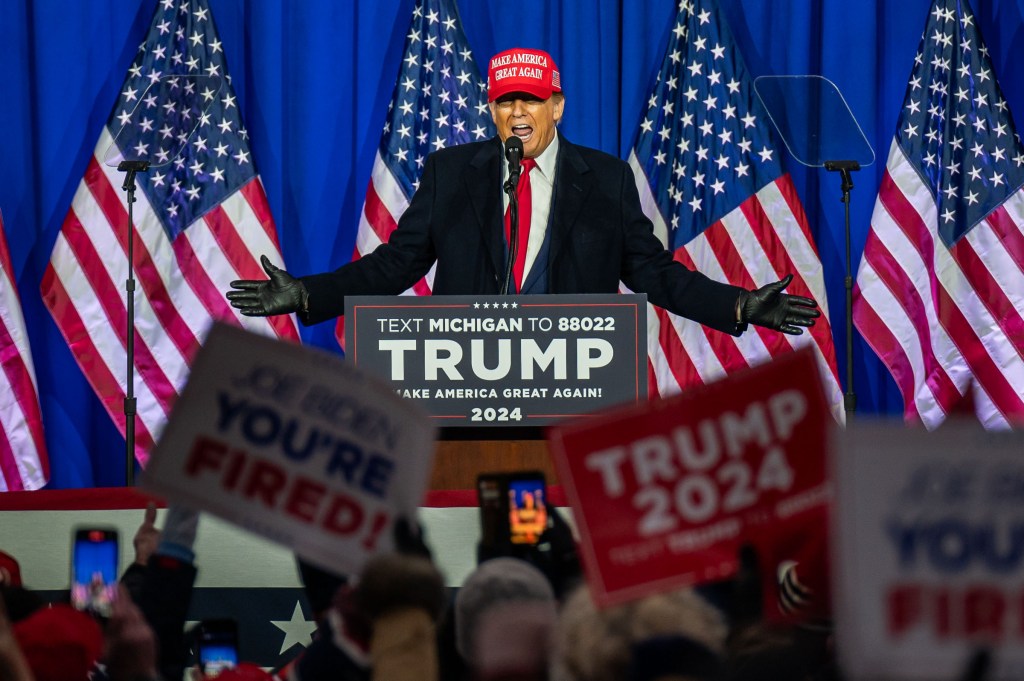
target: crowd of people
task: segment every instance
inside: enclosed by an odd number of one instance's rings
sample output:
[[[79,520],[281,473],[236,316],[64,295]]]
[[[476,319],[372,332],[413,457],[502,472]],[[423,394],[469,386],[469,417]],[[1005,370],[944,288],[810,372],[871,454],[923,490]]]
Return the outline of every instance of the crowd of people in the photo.
[[[311,681],[387,680],[506,681],[804,680],[837,678],[829,628],[819,621],[766,622],[762,616],[762,588],[753,551],[747,551],[735,579],[698,588],[670,591],[601,610],[595,606],[583,578],[573,533],[557,508],[548,506],[548,525],[536,544],[478,545],[478,566],[458,589],[448,589],[417,523],[400,520],[394,527],[394,550],[375,556],[358,575],[337,575],[298,559],[298,569],[318,628],[311,645],[283,669],[265,670],[246,662],[219,673],[221,681],[284,679]],[[159,531],[155,507],[149,507],[134,538],[135,560],[119,579],[118,596],[108,617],[99,617],[64,603],[46,604],[31,591],[31,576],[23,578],[15,558],[0,553],[0,681],[144,681],[206,678],[196,664],[190,632],[185,628],[194,581],[201,564],[193,551],[199,514],[172,504]]]

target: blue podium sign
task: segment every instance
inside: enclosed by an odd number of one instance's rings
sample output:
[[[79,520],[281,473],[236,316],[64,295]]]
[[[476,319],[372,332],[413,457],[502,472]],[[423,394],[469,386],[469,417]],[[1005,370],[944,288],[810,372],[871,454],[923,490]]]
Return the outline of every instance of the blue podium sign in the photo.
[[[474,427],[544,426],[571,417],[586,415],[614,405],[635,404],[647,399],[646,295],[598,295],[502,296],[348,297],[346,301],[346,354],[357,366],[392,381],[397,393],[425,408],[439,426]]]

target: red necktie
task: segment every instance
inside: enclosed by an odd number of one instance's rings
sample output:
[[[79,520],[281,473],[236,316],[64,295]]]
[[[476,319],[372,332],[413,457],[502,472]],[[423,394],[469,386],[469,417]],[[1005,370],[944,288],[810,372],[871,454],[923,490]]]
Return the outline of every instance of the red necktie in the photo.
[[[516,258],[513,268],[513,274],[516,292],[521,291],[529,236],[532,211],[532,193],[529,173],[537,164],[535,159],[522,159],[522,173],[516,190],[518,199],[518,220],[519,224],[517,238],[518,245]],[[509,244],[510,224],[510,205],[504,216],[504,231],[506,243]]]

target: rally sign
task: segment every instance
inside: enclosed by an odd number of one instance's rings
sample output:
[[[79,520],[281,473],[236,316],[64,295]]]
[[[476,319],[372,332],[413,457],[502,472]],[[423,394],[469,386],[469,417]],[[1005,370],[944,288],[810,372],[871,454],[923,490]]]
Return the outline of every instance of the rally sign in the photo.
[[[1024,679],[1024,436],[1019,432],[987,432],[973,421],[949,421],[934,432],[906,428],[903,424],[854,422],[845,435],[835,464],[837,492],[834,518],[837,636],[845,676],[852,679],[923,680],[961,677],[972,655],[983,647],[992,653],[993,666],[987,679]]]
[[[439,425],[458,427],[496,427],[541,426],[625,403],[636,404],[647,399],[646,295],[603,295],[439,296],[346,297],[346,356],[360,367],[390,380],[399,396],[418,402]]]
[[[831,422],[812,350],[804,350],[674,397],[608,413],[593,421],[572,423],[550,431],[550,447],[580,530],[585,568],[594,599],[601,607],[680,586],[727,578],[736,572],[738,548],[763,524],[781,524],[828,499],[824,453]]]
[[[392,524],[398,516],[414,517],[425,493],[432,462],[435,430],[429,419],[413,404],[400,398],[383,382],[323,352],[258,336],[227,325],[215,326],[195,359],[190,378],[150,459],[143,478],[143,488],[165,498],[212,513],[288,547],[312,562],[337,571],[357,572],[370,555],[390,545]]]

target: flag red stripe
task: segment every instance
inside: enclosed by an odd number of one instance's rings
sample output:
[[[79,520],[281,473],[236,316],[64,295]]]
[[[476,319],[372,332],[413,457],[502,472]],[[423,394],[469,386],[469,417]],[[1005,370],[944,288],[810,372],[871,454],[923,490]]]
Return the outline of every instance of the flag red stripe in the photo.
[[[682,264],[689,269],[693,270],[697,269],[689,253],[684,245],[676,249],[673,255],[674,259]]]
[[[382,243],[386,243],[396,227],[397,223],[379,197],[371,180],[368,187],[363,210],[367,221]]]
[[[38,397],[25,360],[6,325],[0,319],[0,363],[19,405],[37,452],[40,457],[40,463],[45,469],[48,463],[45,454],[45,444],[39,410]]]
[[[816,244],[811,233],[805,212],[790,175],[787,173],[774,182],[785,201],[790,213],[794,216],[795,222],[802,232],[807,244],[817,260],[821,261]]]
[[[397,225],[390,212],[380,199],[371,180],[368,187],[364,207],[364,212],[367,222],[382,243],[386,243],[390,237],[391,233],[396,229]],[[431,295],[431,288],[424,277],[413,285],[412,289],[416,295]]]
[[[276,227],[263,186],[258,177],[252,179],[241,187],[240,191],[264,231],[278,253],[281,253]],[[297,341],[299,338],[297,329],[291,316],[279,315],[267,318],[267,321],[279,338]],[[235,319],[232,313],[230,318]]]
[[[1024,239],[1019,228],[1007,212],[1004,206],[998,206],[986,219],[993,232],[1000,240],[1007,253],[1017,266],[1020,271],[1024,273]]]
[[[658,389],[657,375],[653,363],[648,355],[647,367],[648,381],[648,398],[653,400],[660,396]]]
[[[238,325],[239,323],[224,295],[213,283],[187,237],[183,235],[172,243],[175,258],[182,275],[205,308],[213,319],[219,320]],[[187,357],[188,362],[193,358]]]
[[[702,385],[703,381],[689,353],[676,333],[676,329],[672,325],[672,315],[659,307],[654,307],[662,324],[663,333],[668,328],[676,342],[675,347],[666,347],[667,339],[663,339],[662,343],[679,387],[683,389],[695,385]],[[731,336],[701,326],[700,331],[705,335],[721,365],[728,368],[727,361],[738,355],[742,364],[733,365],[733,368],[746,367],[746,360],[739,351]],[[673,254],[674,259],[688,269],[697,269],[685,246],[680,246]],[[735,351],[736,355],[726,351],[726,347]],[[726,353],[724,360],[719,351]]]
[[[34,454],[45,480],[49,480],[49,464],[41,418],[38,395],[29,370],[27,358],[23,355],[6,325],[0,322],[0,348],[4,348],[7,356],[3,358],[3,366],[21,409],[25,423],[28,428],[35,447]],[[14,277],[2,216],[0,216],[0,259],[6,275],[6,285],[10,286],[11,294],[20,310],[20,297]],[[26,330],[20,329],[24,335]],[[29,342],[26,334],[25,341]]]
[[[127,348],[127,313],[124,300],[104,268],[102,259],[72,208],[65,220],[62,231],[84,275],[88,279],[98,301],[105,312],[110,328],[119,340],[123,348]],[[174,387],[153,355],[141,334],[136,329],[135,360],[140,374],[165,412],[169,410],[176,392]]]
[[[723,224],[719,221],[705,230],[704,234],[709,244],[716,254],[730,284],[750,290],[758,287],[751,277],[744,261]],[[770,355],[776,357],[792,350],[781,333],[758,326],[752,326],[768,350]],[[738,363],[730,356],[731,363],[722,362],[728,371],[748,366],[734,342],[729,341],[742,363]],[[747,199],[741,206],[751,203],[751,199]],[[749,222],[752,216],[744,212]]]
[[[960,350],[972,372],[992,401],[1004,416],[1011,421],[1021,422],[1024,418],[1024,402],[985,349],[975,331],[953,300],[949,297],[944,288],[940,287],[939,308],[938,312],[940,321]]]
[[[868,235],[863,257],[871,264],[879,278],[889,290],[908,316],[918,339],[922,356],[925,380],[940,407],[946,412],[961,399],[961,394],[944,368],[934,354],[932,334],[926,311],[926,306],[907,272],[899,266],[895,259],[878,237],[876,231],[872,230]],[[909,399],[913,400],[913,379],[911,375]],[[886,329],[886,334],[892,334]]]
[[[777,277],[781,278],[785,274],[793,274],[793,280],[787,288],[787,293],[804,296],[812,299],[816,297],[792,258],[790,250],[782,242],[769,219],[759,198],[755,194],[740,206]],[[787,174],[775,184],[786,200],[787,205],[817,258],[817,253],[797,197]],[[821,316],[809,331],[809,335],[813,338],[823,356],[827,358],[834,357],[834,344],[831,331],[831,326],[827,317]],[[839,383],[837,364],[833,361],[827,362],[834,379]],[[783,340],[778,334],[774,334],[779,340]]]
[[[158,320],[169,338],[184,357],[192,357],[199,347],[198,340],[182,318],[177,307],[171,299],[150,254],[137,229],[133,225],[133,247],[134,273]],[[128,220],[126,210],[119,196],[100,167],[95,157],[91,157],[85,174],[84,181],[106,218],[111,231],[120,244],[126,258],[128,249],[128,238],[125,226]]]
[[[659,341],[671,371],[681,389],[703,384],[703,380],[674,327],[669,313],[661,307],[653,306],[659,321]]]
[[[23,491],[25,487],[19,470],[2,420],[0,420],[0,474],[2,474],[5,482],[5,489],[8,491]]]
[[[962,238],[951,248],[951,252],[978,296],[1019,354],[1024,346],[1024,321],[1005,292],[995,280],[967,238]],[[982,224],[975,229],[986,229]]]
[[[93,343],[77,310],[51,264],[47,268],[40,286],[44,300],[73,355],[81,366],[84,374],[103,405],[122,433],[125,433],[125,416],[123,412],[123,401],[125,393],[102,359],[101,355]],[[154,442],[142,419],[136,419],[136,455],[144,454]]]
[[[239,234],[236,227],[221,205],[216,205],[203,218],[207,223],[213,236],[227,260],[242,279],[265,279],[266,275],[263,269]],[[293,339],[297,336],[290,317],[281,315],[267,318],[268,323],[272,326],[279,337]]]
[[[746,359],[730,336],[701,325],[700,327],[719,363],[728,371],[748,366]],[[693,271],[697,269],[694,262],[684,245],[674,251],[674,259]],[[693,385],[699,385],[704,383],[684,348],[682,354],[698,376],[695,383],[680,383],[680,387],[684,388]],[[704,232],[710,236],[712,229],[710,228]],[[721,223],[715,223],[721,228]],[[726,241],[730,240],[726,234]],[[666,316],[666,320],[671,318]]]
[[[896,184],[888,169],[883,177],[878,199],[889,213],[898,227],[903,231],[911,245],[915,247],[923,262],[929,265],[933,263],[934,242],[931,234],[914,207]],[[931,282],[931,288],[935,290],[937,283],[934,272],[929,266],[927,273]]]
[[[1005,416],[1017,418],[1024,416],[1024,404],[988,354],[974,330],[963,316],[956,304],[950,297],[944,285],[937,281],[933,270],[929,269],[928,273],[936,300],[938,318],[960,351],[974,375],[996,405]],[[917,212],[895,183],[890,174],[886,172],[878,198],[921,255],[924,262],[931,263],[935,245],[930,233]]]
[[[256,217],[259,224],[266,234],[268,238],[274,245],[278,252],[281,251],[275,224],[262,184],[258,177],[254,177],[240,188],[239,191],[246,201]]]
[[[220,247],[221,251],[234,270],[243,279],[260,279],[267,278],[263,268],[247,247],[244,240],[240,237],[235,226],[222,206],[218,204],[205,214],[203,218],[208,225],[211,234]]]
[[[16,291],[16,283],[14,280],[14,271],[11,263],[8,245],[6,239],[2,216],[0,214],[0,265],[7,274]]]
[[[416,295],[424,296],[425,295],[431,295],[431,290],[425,278],[422,278],[414,284],[412,288]]]
[[[889,327],[878,315],[875,309],[861,298],[860,304],[854,307],[854,316],[857,327],[861,332],[865,340],[887,367],[896,382],[904,401],[904,419],[910,422],[920,421],[920,417],[914,397],[915,393],[915,379],[911,364],[904,348],[892,333]]]

